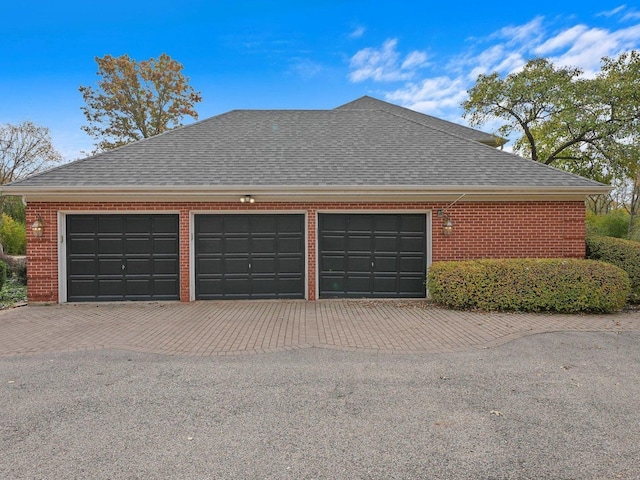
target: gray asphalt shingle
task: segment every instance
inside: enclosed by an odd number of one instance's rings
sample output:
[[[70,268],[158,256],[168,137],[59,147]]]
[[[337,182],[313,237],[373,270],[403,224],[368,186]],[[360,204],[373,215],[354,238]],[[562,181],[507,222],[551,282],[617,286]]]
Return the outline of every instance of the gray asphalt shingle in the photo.
[[[450,132],[443,130],[451,122],[444,122],[434,127],[427,122],[398,115],[389,109],[359,108],[353,105],[331,110],[233,111],[104,153],[68,164],[14,183],[10,188],[33,187],[124,187],[131,186],[216,187],[241,185],[270,186],[408,186],[552,187],[593,187],[601,184],[496,149],[458,135],[459,131]]]

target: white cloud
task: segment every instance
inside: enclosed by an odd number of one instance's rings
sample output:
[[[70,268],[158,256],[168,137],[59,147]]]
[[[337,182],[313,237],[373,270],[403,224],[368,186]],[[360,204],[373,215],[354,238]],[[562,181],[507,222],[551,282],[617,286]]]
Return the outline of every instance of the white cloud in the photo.
[[[409,108],[424,112],[429,112],[432,114],[438,114],[443,112],[447,109],[455,108],[463,101],[466,96],[466,83],[460,78],[452,78],[445,76],[426,79],[418,83],[412,83],[408,84],[403,88],[387,94],[386,98],[391,101],[399,102]]]
[[[571,24],[565,19],[549,19],[539,16],[522,25],[511,25],[500,29],[482,38],[468,39],[468,48],[459,54],[449,58],[428,59],[424,51],[417,50],[403,57],[397,50],[397,39],[387,40],[381,48],[372,48],[361,50],[352,57],[350,79],[355,82],[367,80],[381,81],[390,80],[406,82],[400,88],[384,92],[385,98],[410,108],[461,123],[465,123],[461,117],[462,111],[460,105],[467,97],[467,92],[474,84],[479,75],[494,72],[504,75],[520,71],[527,61],[544,55],[557,66],[576,67],[583,70],[585,77],[593,77],[600,69],[602,56],[615,57],[621,53],[633,49],[640,49],[640,23],[623,28],[592,26],[584,22]],[[623,5],[609,11],[600,13],[601,17],[617,16],[630,18],[637,13]],[[420,79],[417,69],[428,65],[434,74]],[[500,126],[499,121],[483,125],[485,131],[494,131]]]
[[[504,27],[493,34],[489,38],[506,39],[507,46],[526,43],[537,42],[544,36],[543,20],[543,16],[539,16],[525,24],[517,26],[510,26]]]
[[[623,4],[611,10],[607,11],[603,11],[596,14],[596,16],[612,17],[613,16],[619,13],[625,9],[626,9],[626,5]]]
[[[417,68],[425,65],[427,61],[427,56],[425,52],[419,51],[413,51],[406,57],[401,66],[402,70],[408,69]]]
[[[563,31],[547,40],[533,50],[537,55],[544,56],[555,51],[566,47],[570,45],[586,31],[587,27],[583,25],[577,25],[575,26]]]
[[[300,76],[306,79],[312,78],[322,71],[323,68],[321,64],[315,62],[309,59],[302,59],[298,58],[293,60],[290,70]]]
[[[374,48],[366,48],[359,51],[351,58],[350,66],[352,70],[349,77],[352,82],[359,82],[371,79],[380,82],[387,82],[409,80],[415,75],[417,69],[426,64],[427,56],[425,52],[419,51],[412,51],[403,59],[396,49],[397,45],[397,39],[387,39],[380,49]]]
[[[640,12],[633,10],[624,15],[622,18],[623,21],[635,20],[640,19]]]
[[[361,38],[364,34],[366,30],[365,27],[361,26],[357,26],[349,33],[348,37],[351,39],[356,39]]]

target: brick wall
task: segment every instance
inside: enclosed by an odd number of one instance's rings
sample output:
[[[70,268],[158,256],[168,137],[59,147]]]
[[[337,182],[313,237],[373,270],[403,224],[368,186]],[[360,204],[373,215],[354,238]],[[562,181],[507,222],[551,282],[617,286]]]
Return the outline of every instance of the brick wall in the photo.
[[[433,227],[431,240],[433,261],[456,260],[495,257],[585,257],[585,207],[582,201],[498,202],[458,203],[447,211],[454,225],[452,236],[442,234],[442,220],[436,216],[437,210],[445,207],[446,203],[258,203],[253,204],[188,202],[88,203],[30,202],[27,207],[27,221],[29,226],[40,215],[46,224],[42,238],[34,238],[29,228],[27,249],[28,263],[28,294],[30,302],[58,302],[58,244],[60,237],[57,231],[57,212],[61,211],[70,213],[88,211],[94,212],[171,211],[180,212],[180,299],[187,302],[190,296],[189,273],[189,211],[306,211],[308,220],[307,233],[308,252],[307,273],[307,297],[315,301],[316,283],[316,219],[318,211],[372,211],[379,212],[399,210],[406,211],[433,211]]]

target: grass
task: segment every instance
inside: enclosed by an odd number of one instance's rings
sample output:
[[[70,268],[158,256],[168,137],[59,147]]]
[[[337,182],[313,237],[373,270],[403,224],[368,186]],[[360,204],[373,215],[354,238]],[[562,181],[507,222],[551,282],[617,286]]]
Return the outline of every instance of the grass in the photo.
[[[26,302],[27,298],[27,286],[21,283],[15,276],[8,277],[0,293],[0,309],[10,308],[17,304]]]

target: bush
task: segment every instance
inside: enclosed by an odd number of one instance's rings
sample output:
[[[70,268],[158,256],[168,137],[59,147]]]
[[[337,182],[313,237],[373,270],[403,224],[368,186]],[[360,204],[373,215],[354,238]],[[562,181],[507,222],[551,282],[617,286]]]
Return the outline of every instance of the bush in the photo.
[[[0,240],[4,248],[4,253],[11,255],[24,255],[26,252],[26,228],[24,224],[18,222],[5,213],[2,212],[0,226]]]
[[[427,283],[429,294],[435,303],[454,309],[479,309],[487,311],[514,311],[571,313],[586,312],[614,312],[624,307],[630,291],[628,275],[621,269],[609,264],[590,260],[568,259],[486,259],[486,260],[434,263],[429,270]]]
[[[622,238],[627,238],[629,227],[630,218],[628,213],[622,209],[617,209],[605,214],[596,214],[592,212],[587,212],[586,219],[586,228],[589,236],[602,236]]]
[[[629,303],[640,304],[640,243],[633,241],[609,237],[587,237],[587,258],[595,260],[598,260],[612,264],[626,271],[629,277],[631,284],[631,293],[629,299]]]
[[[26,257],[20,256],[16,257],[6,255],[0,259],[7,265],[7,276],[11,278],[15,278],[17,282],[26,285],[27,279],[27,268]]]
[[[0,291],[4,285],[6,281],[7,275],[7,264],[2,261],[0,261]]]

